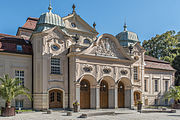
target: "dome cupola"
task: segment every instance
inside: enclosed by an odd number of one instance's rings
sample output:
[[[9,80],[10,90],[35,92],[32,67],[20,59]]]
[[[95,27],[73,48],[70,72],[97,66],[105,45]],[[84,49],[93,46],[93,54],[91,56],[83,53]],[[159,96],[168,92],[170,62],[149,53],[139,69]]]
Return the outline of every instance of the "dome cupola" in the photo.
[[[137,34],[133,32],[127,31],[127,26],[128,25],[124,24],[124,31],[116,35],[116,37],[120,43],[120,45],[124,46],[125,47],[130,46],[130,44],[135,44],[133,43],[139,42],[139,40]]]
[[[63,28],[64,26],[63,20],[62,19],[59,15],[55,14],[52,13],[52,10],[51,3],[50,3],[48,8],[49,12],[43,13],[40,17],[37,23],[37,28],[36,26],[35,32],[41,32],[54,27],[55,26],[59,26]]]

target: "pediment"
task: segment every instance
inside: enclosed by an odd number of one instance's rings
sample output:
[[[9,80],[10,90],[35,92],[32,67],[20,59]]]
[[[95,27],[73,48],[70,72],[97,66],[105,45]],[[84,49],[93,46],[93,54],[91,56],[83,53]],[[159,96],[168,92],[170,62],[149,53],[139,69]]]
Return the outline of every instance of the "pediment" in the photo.
[[[123,49],[122,45],[121,47],[118,41],[114,36],[108,34],[104,34],[102,35],[101,35],[95,43],[94,43],[88,48],[81,53],[81,54],[93,56],[109,58],[124,60],[128,60],[133,61],[130,56],[127,55]]]
[[[53,28],[49,30],[45,31],[46,36],[43,37],[43,54],[52,54],[52,56],[58,55],[65,51],[65,50],[67,47],[67,42],[70,42],[68,43],[72,42],[72,39],[63,32],[60,28],[56,27],[54,28]]]
[[[63,20],[65,24],[66,28],[73,30],[75,30],[85,32],[96,34],[98,34],[98,32],[93,28],[78,15],[76,14],[72,14],[68,16],[63,18]],[[75,27],[72,26],[72,23],[75,24]]]

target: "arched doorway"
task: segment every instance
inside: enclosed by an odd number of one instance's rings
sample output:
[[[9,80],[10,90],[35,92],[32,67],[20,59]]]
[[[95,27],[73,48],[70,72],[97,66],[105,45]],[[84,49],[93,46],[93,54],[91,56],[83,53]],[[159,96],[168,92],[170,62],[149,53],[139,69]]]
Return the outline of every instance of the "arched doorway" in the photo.
[[[134,105],[137,106],[137,103],[140,99],[141,101],[141,93],[137,91],[135,91],[134,94]]]
[[[100,108],[108,108],[108,83],[104,80],[102,80],[100,84]]]
[[[62,91],[57,89],[52,89],[54,90],[50,90],[49,93],[49,108],[63,108],[63,92]]]
[[[118,106],[119,108],[123,108],[124,106],[124,102],[125,98],[124,93],[125,92],[124,88],[125,90],[124,85],[121,81],[118,83]]]
[[[90,107],[90,84],[88,80],[82,80],[80,83],[80,108],[85,109],[91,108]]]

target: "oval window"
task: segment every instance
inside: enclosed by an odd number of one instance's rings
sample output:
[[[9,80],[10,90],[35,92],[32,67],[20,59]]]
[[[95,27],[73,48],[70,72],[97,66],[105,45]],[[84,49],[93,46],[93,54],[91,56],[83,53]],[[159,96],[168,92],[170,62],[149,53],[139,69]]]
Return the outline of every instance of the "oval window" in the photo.
[[[91,44],[90,40],[88,39],[84,39],[84,44]]]
[[[71,26],[75,28],[76,26],[76,24],[75,23],[71,23]]]
[[[50,47],[52,47],[52,50],[56,51],[60,49],[60,47],[58,45],[54,44]]]

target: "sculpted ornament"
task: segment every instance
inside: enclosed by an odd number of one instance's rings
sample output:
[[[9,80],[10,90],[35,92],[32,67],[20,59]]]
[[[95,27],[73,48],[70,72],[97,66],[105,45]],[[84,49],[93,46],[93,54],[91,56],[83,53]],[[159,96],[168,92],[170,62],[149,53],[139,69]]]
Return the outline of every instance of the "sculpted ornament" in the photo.
[[[98,47],[97,45],[97,50],[95,54],[98,55],[109,56],[116,57],[116,55],[114,51],[114,49],[116,49],[115,43],[114,42],[109,40],[109,38],[102,38],[100,41]]]

